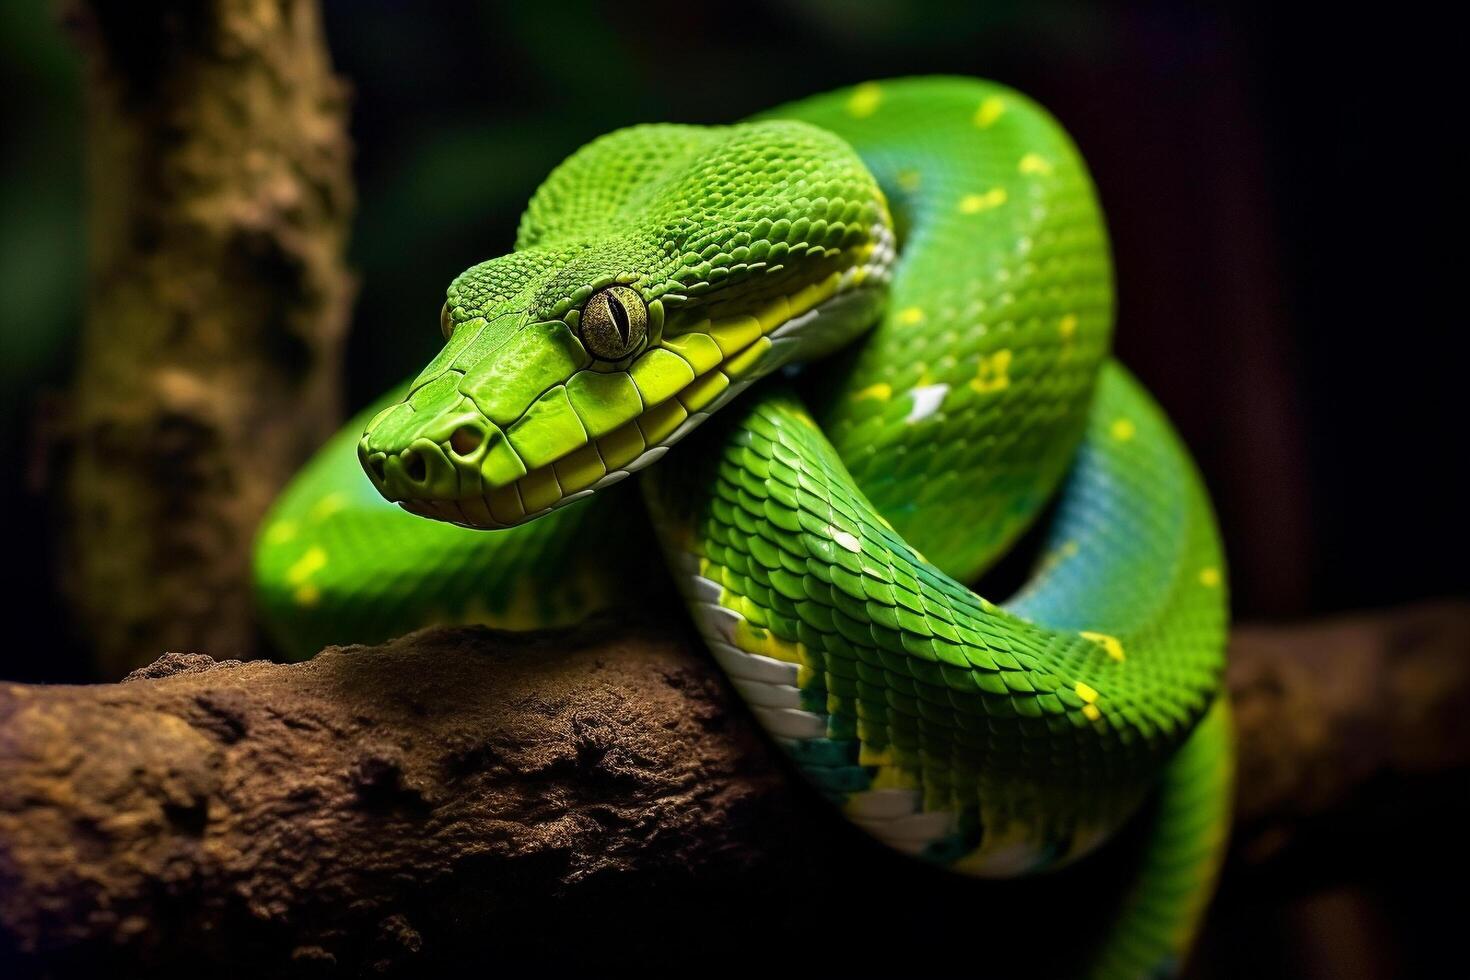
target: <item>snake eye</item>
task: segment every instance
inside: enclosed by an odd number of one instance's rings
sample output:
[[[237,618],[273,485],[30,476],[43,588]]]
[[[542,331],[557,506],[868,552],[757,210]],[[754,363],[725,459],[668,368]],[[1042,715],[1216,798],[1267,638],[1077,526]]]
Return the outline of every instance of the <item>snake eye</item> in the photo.
[[[582,342],[593,356],[605,361],[618,361],[634,353],[646,338],[648,317],[646,307],[640,295],[634,290],[625,286],[613,286],[597,292],[584,307],[580,320],[580,331]]]
[[[447,301],[441,309],[440,318],[440,325],[441,333],[446,341],[450,339],[455,325]]]

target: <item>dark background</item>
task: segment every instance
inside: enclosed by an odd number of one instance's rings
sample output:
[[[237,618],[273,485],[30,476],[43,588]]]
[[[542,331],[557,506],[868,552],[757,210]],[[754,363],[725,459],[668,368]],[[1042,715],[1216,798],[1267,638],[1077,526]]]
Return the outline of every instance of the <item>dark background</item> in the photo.
[[[938,2],[582,3],[471,4],[336,0],[325,5],[335,65],[354,85],[359,211],[351,254],[362,284],[349,351],[349,408],[357,406],[431,357],[443,287],[463,266],[509,249],[520,207],[552,166],[591,136],[638,121],[725,122],[789,98],[871,78],[933,72],[977,74],[1008,82],[1044,102],[1072,132],[1093,170],[1110,221],[1119,283],[1118,351],[1161,399],[1192,447],[1214,492],[1231,560],[1235,616],[1242,619],[1294,618],[1470,592],[1462,454],[1466,314],[1460,290],[1464,224],[1450,217],[1464,154],[1450,148],[1465,117],[1459,77],[1464,37],[1425,8],[1398,4],[1361,15],[1349,6],[998,2],[964,5]],[[65,621],[52,585],[58,563],[38,486],[37,431],[63,402],[85,288],[80,62],[44,3],[0,4],[0,100],[5,116],[0,174],[0,443],[9,620]],[[1445,947],[1449,912],[1417,895],[1413,871],[1434,857],[1415,850],[1402,861],[1369,862],[1381,897],[1354,918],[1387,964],[1426,965]],[[1289,940],[1279,931],[1337,894],[1326,858],[1309,895],[1280,896],[1282,916],[1240,923],[1214,940],[1242,970]],[[84,648],[59,644],[40,662],[13,642],[0,656],[0,676],[29,680],[93,680]],[[1335,841],[1355,858],[1393,843]]]

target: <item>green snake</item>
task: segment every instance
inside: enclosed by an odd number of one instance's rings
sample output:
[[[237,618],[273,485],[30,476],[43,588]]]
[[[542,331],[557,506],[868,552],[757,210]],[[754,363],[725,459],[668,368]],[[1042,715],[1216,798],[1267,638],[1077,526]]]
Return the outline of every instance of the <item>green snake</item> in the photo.
[[[349,424],[305,469],[270,513],[257,544],[256,581],[267,620],[285,648],[304,654],[327,642],[378,640],[433,621],[480,621],[519,628],[568,621],[637,587],[661,589],[665,565],[711,652],[761,724],[848,818],[893,848],[980,876],[1009,876],[1063,865],[1093,850],[1150,797],[1155,827],[1086,972],[1125,976],[1172,972],[1186,952],[1217,874],[1228,818],[1233,757],[1222,677],[1227,606],[1222,554],[1207,495],[1186,450],[1155,403],[1109,355],[1114,292],[1106,228],[1089,174],[1068,135],[1042,108],[1008,88],[972,79],[923,78],[870,83],[787,105],[735,126],[640,125],[594,139],[553,171],[526,207],[514,252],[469,268],[450,284],[440,319],[446,345],[418,377]],[[1027,583],[1002,607],[968,589],[1056,500],[1039,558]],[[639,536],[645,504],[664,560]]]

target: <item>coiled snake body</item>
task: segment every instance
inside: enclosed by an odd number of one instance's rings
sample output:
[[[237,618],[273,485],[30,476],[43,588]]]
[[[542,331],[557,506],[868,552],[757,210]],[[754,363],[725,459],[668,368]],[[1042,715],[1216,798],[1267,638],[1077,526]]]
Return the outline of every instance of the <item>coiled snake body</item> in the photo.
[[[417,379],[337,436],[282,497],[259,538],[256,581],[269,619],[288,647],[380,638],[439,618],[525,626],[563,620],[605,600],[648,559],[635,540],[639,502],[616,483],[656,461],[640,482],[668,566],[713,654],[765,728],[849,818],[894,848],[985,877],[1056,867],[1090,851],[1154,792],[1155,824],[1131,889],[1087,968],[1098,975],[1167,972],[1181,958],[1212,888],[1227,822],[1231,756],[1227,707],[1220,692],[1226,612],[1222,558],[1207,496],[1185,450],[1154,403],[1108,355],[1113,306],[1107,235],[1090,180],[1070,139],[1042,109],[1001,85],[939,77],[871,83],[786,106],[734,127],[642,126],[615,132],[582,148],[550,175],[526,209],[514,253],[470,268],[451,284],[442,319],[447,345]],[[1016,597],[998,607],[961,585],[992,565],[1061,489],[1039,565]]]

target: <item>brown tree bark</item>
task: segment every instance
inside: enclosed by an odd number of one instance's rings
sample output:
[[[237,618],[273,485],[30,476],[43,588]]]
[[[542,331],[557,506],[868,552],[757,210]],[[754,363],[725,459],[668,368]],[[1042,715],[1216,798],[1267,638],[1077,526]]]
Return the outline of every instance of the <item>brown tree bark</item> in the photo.
[[[104,676],[119,676],[165,649],[192,645],[239,657],[252,653],[253,624],[247,575],[251,537],[258,520],[280,486],[339,418],[340,351],[354,288],[343,257],[352,204],[345,86],[331,70],[315,3],[304,0],[221,0],[135,4],[108,0],[76,1],[64,14],[88,61],[89,267],[84,334],[65,418],[50,425],[63,434],[57,453],[67,513],[65,586]]]
[[[25,970],[259,974],[474,972],[531,964],[546,967],[761,965],[783,944],[838,970],[900,965],[932,944],[968,941],[990,963],[1037,969],[1050,944],[1020,942],[1016,924],[1044,922],[1082,874],[1107,874],[1107,850],[1076,871],[999,885],[946,875],[886,853],[849,828],[791,774],[690,637],[672,627],[599,621],[565,633],[509,634],[473,628],[427,630],[379,647],[331,648],[306,664],[217,662],[202,655],[169,655],[120,684],[89,687],[0,686],[0,942]],[[1470,604],[1440,604],[1307,626],[1241,628],[1233,638],[1231,679],[1242,747],[1236,868],[1282,853],[1294,828],[1331,818],[1388,773],[1409,786],[1451,778],[1470,764]]]

